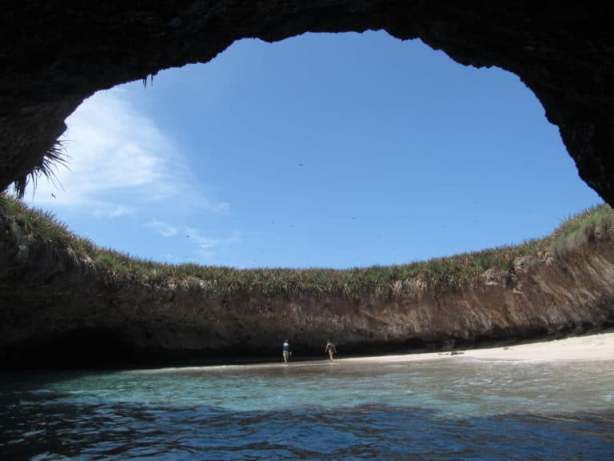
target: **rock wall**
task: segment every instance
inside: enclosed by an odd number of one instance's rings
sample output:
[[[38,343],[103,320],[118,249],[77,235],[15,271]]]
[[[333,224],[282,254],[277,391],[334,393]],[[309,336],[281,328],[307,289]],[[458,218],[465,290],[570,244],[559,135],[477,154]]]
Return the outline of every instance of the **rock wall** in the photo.
[[[329,293],[265,296],[256,290],[239,291],[230,296],[216,294],[209,281],[194,277],[151,283],[109,271],[69,246],[56,245],[28,233],[21,224],[0,210],[0,366],[31,366],[74,365],[85,367],[133,362],[152,362],[191,357],[201,360],[277,356],[282,339],[289,338],[298,356],[320,355],[326,339],[334,340],[341,354],[403,352],[480,345],[490,341],[510,341],[605,328],[614,324],[614,233],[604,233],[564,256],[519,257],[510,271],[488,269],[480,280],[456,291],[436,292],[415,280],[396,281],[393,294],[383,296],[375,290],[360,297]]]
[[[83,100],[95,92],[128,81],[147,78],[162,69],[208,61],[238,39],[252,37],[274,41],[308,32],[335,32],[383,29],[399,39],[419,38],[434,48],[443,50],[454,60],[464,65],[501,67],[518,75],[542,102],[548,119],[559,127],[564,143],[577,164],[581,177],[609,203],[614,206],[614,82],[614,36],[611,32],[612,10],[607,4],[593,0],[572,3],[547,0],[537,2],[514,0],[482,1],[434,0],[282,0],[258,1],[220,0],[136,0],[89,2],[73,0],[28,1],[4,3],[0,20],[3,39],[0,45],[0,191],[36,166],[44,153],[65,129],[64,120]]]

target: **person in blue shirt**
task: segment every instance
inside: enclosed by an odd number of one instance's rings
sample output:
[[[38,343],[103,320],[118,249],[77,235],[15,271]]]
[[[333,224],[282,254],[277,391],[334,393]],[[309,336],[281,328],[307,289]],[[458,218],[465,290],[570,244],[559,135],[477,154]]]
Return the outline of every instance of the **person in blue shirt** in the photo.
[[[286,339],[283,344],[282,347],[282,354],[284,362],[287,363],[289,359],[290,355],[289,343],[288,339]]]

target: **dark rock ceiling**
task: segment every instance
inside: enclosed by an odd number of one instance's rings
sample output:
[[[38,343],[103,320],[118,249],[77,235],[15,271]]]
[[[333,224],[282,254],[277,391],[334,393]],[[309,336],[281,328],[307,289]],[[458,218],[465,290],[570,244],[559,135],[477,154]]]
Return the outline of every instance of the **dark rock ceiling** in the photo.
[[[152,75],[163,69],[198,62],[205,63],[238,39],[249,37],[275,41],[307,32],[332,32],[376,30],[383,29],[400,40],[419,38],[432,47],[443,50],[454,60],[464,65],[501,67],[518,75],[542,102],[548,120],[557,125],[569,153],[575,161],[581,177],[609,203],[614,205],[614,36],[611,32],[613,14],[608,4],[602,2],[413,0],[113,0],[98,2],[75,0],[24,0],[4,2],[0,19],[0,70],[0,190],[33,169],[65,129],[64,119],[86,98],[96,91]]]

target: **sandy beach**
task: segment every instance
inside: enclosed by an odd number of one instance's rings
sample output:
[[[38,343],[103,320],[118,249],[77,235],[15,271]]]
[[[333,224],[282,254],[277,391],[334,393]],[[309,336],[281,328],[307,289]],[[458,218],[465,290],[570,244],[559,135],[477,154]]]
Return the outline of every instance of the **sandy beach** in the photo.
[[[576,360],[591,361],[614,360],[614,332],[598,334],[510,346],[479,349],[457,350],[453,353],[445,352],[400,355],[342,359],[339,361],[350,362],[406,362],[430,360],[471,359],[490,361],[513,361],[532,362]]]
[[[517,345],[478,349],[456,350],[452,352],[440,352],[346,358],[340,357],[331,362],[327,360],[303,361],[296,360],[287,364],[281,363],[265,363],[237,365],[223,365],[172,367],[157,369],[138,370],[139,373],[214,370],[287,368],[320,366],[324,364],[400,363],[426,361],[459,360],[526,362],[593,361],[605,361],[614,360],[614,332],[604,333]]]

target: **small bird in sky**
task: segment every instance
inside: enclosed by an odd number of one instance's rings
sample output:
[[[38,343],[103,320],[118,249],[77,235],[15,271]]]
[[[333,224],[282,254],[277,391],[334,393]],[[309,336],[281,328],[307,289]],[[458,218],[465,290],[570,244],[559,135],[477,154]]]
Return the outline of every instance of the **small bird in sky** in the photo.
[[[55,199],[56,197],[57,196],[53,193],[51,193],[51,197]]]

